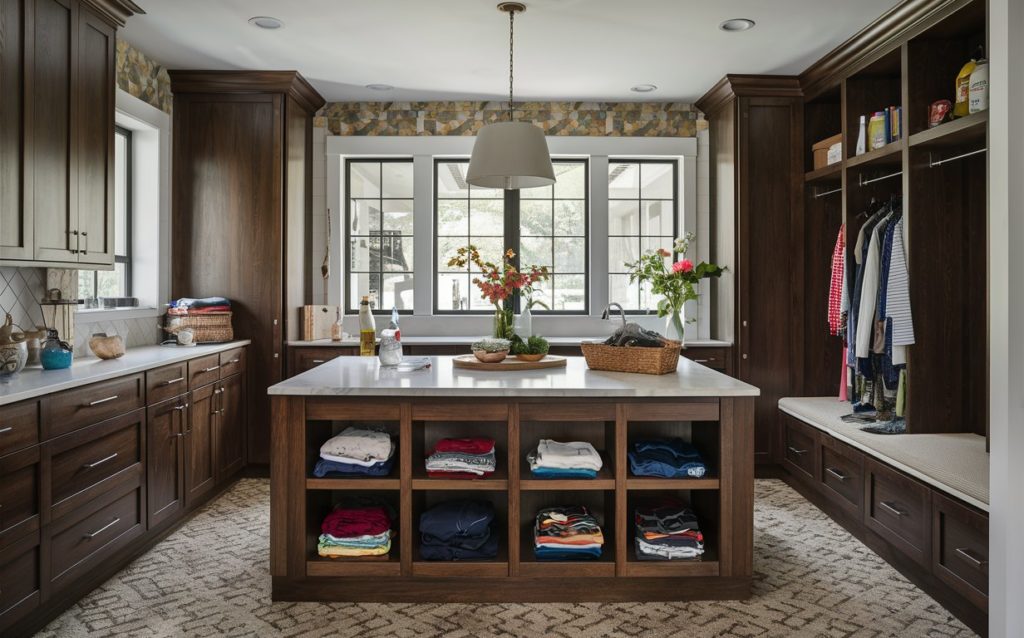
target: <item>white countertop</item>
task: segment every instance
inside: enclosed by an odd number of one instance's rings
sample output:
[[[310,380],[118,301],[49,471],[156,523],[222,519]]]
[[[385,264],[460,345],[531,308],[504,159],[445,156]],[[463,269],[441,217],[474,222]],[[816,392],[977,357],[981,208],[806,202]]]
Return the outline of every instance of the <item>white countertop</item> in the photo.
[[[441,346],[452,345],[470,345],[483,337],[455,336],[410,336],[403,335],[402,340],[403,344],[412,345],[437,345]],[[359,339],[348,338],[341,341],[332,341],[328,339],[307,341],[299,340],[286,341],[287,345],[297,347],[359,347]],[[602,341],[606,336],[577,337],[545,337],[551,346],[577,346],[584,341]],[[710,339],[700,340],[696,339],[690,340],[685,341],[685,347],[730,347],[732,342]]]
[[[59,370],[44,370],[40,367],[27,368],[5,383],[0,383],[0,406],[117,377],[124,376],[210,354],[217,353],[249,344],[250,340],[239,340],[220,344],[200,345],[190,347],[153,345],[129,348],[121,358],[110,360],[102,360],[92,357],[74,361],[70,368]]]
[[[569,357],[565,368],[509,372],[454,369],[451,356],[434,356],[430,368],[409,373],[381,367],[376,357],[339,357],[268,388],[270,395],[315,396],[500,397],[728,397],[757,396],[761,393],[757,388],[681,357],[677,372],[664,375],[627,374],[589,370],[583,357]]]

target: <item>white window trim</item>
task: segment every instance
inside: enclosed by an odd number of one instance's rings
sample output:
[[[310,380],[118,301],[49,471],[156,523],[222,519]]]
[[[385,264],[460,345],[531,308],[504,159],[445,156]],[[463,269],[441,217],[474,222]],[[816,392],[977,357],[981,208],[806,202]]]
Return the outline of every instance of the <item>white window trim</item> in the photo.
[[[86,323],[124,319],[155,317],[163,314],[163,305],[167,300],[170,288],[170,191],[171,169],[171,115],[117,88],[115,119],[116,124],[133,132],[133,161],[132,280],[133,295],[139,298],[141,307],[131,308],[78,310],[75,322]]]
[[[331,272],[343,279],[346,247],[343,243],[346,213],[343,172],[345,159],[375,157],[412,157],[414,166],[414,315],[402,318],[405,333],[427,336],[471,336],[488,332],[490,319],[476,315],[433,315],[434,258],[433,251],[434,157],[469,157],[475,138],[466,136],[327,136],[325,142],[327,205],[333,212],[332,241]],[[581,137],[547,137],[550,154],[559,157],[587,157],[590,163],[589,214],[590,262],[588,266],[590,315],[538,316],[534,318],[535,331],[547,336],[594,337],[609,334],[609,323],[600,318],[608,301],[608,204],[607,179],[594,179],[607,174],[609,157],[620,159],[655,159],[676,158],[679,162],[679,227],[694,231],[697,237],[691,246],[691,256],[706,259],[702,240],[706,241],[707,231],[697,224],[697,138]],[[698,322],[688,328],[687,340],[709,339],[710,333],[707,286],[703,284],[701,300],[687,305],[686,317],[696,317]],[[630,320],[661,331],[666,321],[653,315],[630,315]],[[343,304],[346,281],[330,285],[328,300],[331,305]],[[345,327],[350,333],[356,329],[356,317],[347,317]]]

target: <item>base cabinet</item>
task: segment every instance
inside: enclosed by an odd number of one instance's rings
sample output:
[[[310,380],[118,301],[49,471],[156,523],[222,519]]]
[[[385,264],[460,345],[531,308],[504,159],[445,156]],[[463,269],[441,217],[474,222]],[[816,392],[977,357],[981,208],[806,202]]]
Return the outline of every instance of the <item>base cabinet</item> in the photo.
[[[232,475],[243,467],[245,462],[245,403],[243,399],[245,395],[245,384],[243,375],[237,373],[218,383],[218,407],[215,411],[214,427],[215,431],[216,466],[215,471],[218,479]]]
[[[215,486],[216,472],[214,450],[216,395],[216,384],[209,384],[192,391],[189,406],[188,424],[184,434],[185,460],[185,496],[186,506],[190,506]]]
[[[184,395],[147,408],[147,483],[148,497],[147,528],[151,529],[182,511],[185,507],[184,488],[184,438],[188,420],[188,397]]]

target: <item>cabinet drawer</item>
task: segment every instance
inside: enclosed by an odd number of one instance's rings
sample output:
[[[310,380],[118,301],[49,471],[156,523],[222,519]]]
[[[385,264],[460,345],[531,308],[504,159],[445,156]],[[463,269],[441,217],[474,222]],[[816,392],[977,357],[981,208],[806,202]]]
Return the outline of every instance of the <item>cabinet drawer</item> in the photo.
[[[186,361],[151,370],[146,372],[147,404],[152,405],[188,392],[188,367]]]
[[[43,439],[47,440],[66,434],[83,427],[140,408],[144,406],[144,394],[143,375],[138,374],[89,385],[84,387],[55,394],[42,401],[43,429]]]
[[[37,400],[15,404],[0,408],[0,456],[31,446],[39,442],[39,427],[38,404]]]
[[[220,378],[220,358],[218,353],[205,356],[188,361],[188,369],[189,389],[192,390],[216,381]]]
[[[867,459],[865,490],[865,524],[870,529],[910,557],[925,566],[929,567],[931,550],[930,531],[930,489],[917,481],[870,459]]]
[[[316,348],[302,347],[296,349],[294,357],[295,366],[294,375],[307,371],[333,359],[347,354],[348,348],[336,348],[332,347],[322,348]]]
[[[220,371],[220,378],[224,378],[242,372],[245,367],[245,348],[238,348],[220,353],[219,357]]]
[[[803,478],[816,479],[815,475],[817,448],[817,431],[811,427],[786,415],[783,415],[783,440],[785,465],[796,475]]]
[[[105,503],[96,507],[75,511],[76,516],[71,516],[65,525],[58,526],[51,536],[49,578],[55,589],[66,586],[93,567],[99,561],[141,534],[144,530],[143,517],[143,488],[135,488],[117,497],[104,499]]]
[[[39,534],[35,533],[20,538],[11,546],[0,552],[0,633],[40,604],[40,551]]]
[[[724,348],[705,348],[695,347],[693,348],[685,348],[682,352],[682,356],[713,369],[722,370],[727,369],[727,363],[728,349]]]
[[[820,448],[821,460],[820,476],[824,494],[831,500],[860,518],[864,494],[863,471],[863,455],[853,448],[837,441],[826,435],[821,435],[822,444]]]
[[[39,445],[8,455],[0,457],[0,548],[6,547],[11,541],[30,531],[38,530],[40,525],[39,501],[41,457]]]
[[[50,457],[51,481],[49,504],[52,518],[56,519],[107,492],[127,485],[140,486],[143,474],[145,409],[140,410],[103,422],[48,443]]]
[[[988,611],[988,519],[985,515],[933,491],[932,507],[933,511],[933,573],[977,606]]]

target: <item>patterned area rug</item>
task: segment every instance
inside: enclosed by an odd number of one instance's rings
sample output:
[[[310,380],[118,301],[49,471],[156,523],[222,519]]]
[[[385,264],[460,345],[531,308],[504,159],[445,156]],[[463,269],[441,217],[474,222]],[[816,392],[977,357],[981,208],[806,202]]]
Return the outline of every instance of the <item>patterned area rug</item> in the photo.
[[[767,637],[970,636],[975,635],[930,598],[780,480],[760,480],[756,483],[754,593],[750,601],[598,604],[361,604],[271,603],[269,596],[268,551],[269,481],[246,478],[192,520],[55,620],[39,635],[49,637],[112,636],[162,637],[167,636],[337,636],[367,638],[425,637],[482,638],[504,636],[559,638],[748,636]]]

